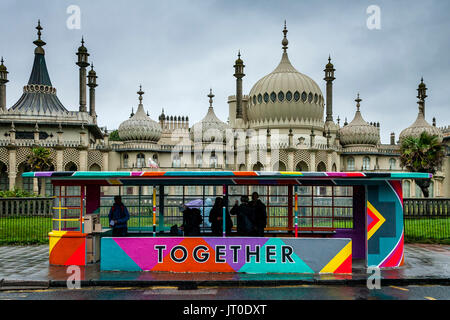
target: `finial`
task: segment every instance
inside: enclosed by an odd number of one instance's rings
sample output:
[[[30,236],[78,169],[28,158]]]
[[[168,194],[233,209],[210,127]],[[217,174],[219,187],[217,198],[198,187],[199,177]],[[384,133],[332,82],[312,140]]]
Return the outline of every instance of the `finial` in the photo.
[[[284,22],[284,27],[283,31],[284,37],[282,41],[282,46],[283,44],[282,48],[286,54],[288,46],[288,41],[286,36],[288,31],[286,27],[286,19]]]
[[[238,58],[240,59],[241,56],[240,51],[239,49],[238,51]]]
[[[348,125],[347,118],[346,116],[345,119],[344,126]]]
[[[331,62],[331,55],[329,53],[329,57],[328,60],[330,64]]]
[[[45,42],[41,40],[41,30],[43,30],[43,29],[40,24],[40,20],[38,20],[38,24],[36,28],[38,30],[37,35],[38,35],[38,39],[33,42],[36,46],[40,48],[46,44]]]
[[[357,111],[361,111],[359,110],[360,106],[360,102],[363,100],[361,99],[360,98],[359,92],[357,95],[357,99],[354,100],[357,102],[357,106],[356,104],[357,108]]]
[[[83,47],[84,45],[84,37],[82,35],[81,43]]]
[[[3,57],[2,55],[0,62],[1,62],[1,64],[2,66],[4,62]]]
[[[139,91],[137,93],[139,96],[139,100],[141,104],[143,99],[142,95],[146,92],[144,92],[142,90],[142,85],[139,86]]]
[[[210,108],[212,108],[213,101],[213,97],[216,96],[212,93],[212,89],[210,87],[210,92],[208,96],[209,98]]]
[[[340,126],[340,119],[338,114],[337,121],[338,126]]]

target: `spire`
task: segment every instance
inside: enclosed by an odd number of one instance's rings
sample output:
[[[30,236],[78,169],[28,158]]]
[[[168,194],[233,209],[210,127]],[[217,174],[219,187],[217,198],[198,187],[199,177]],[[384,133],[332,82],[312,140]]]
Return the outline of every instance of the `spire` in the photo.
[[[288,44],[289,43],[286,36],[288,31],[286,27],[286,19],[284,22],[284,27],[283,31],[284,37],[282,41],[282,48],[284,53],[286,53],[287,52]]]
[[[137,93],[139,96],[139,104],[142,105],[142,103],[143,97],[142,97],[145,92],[142,91],[142,85],[139,86],[139,91]]]
[[[360,107],[360,102],[363,100],[361,99],[360,98],[359,92],[357,95],[357,99],[354,100],[358,103],[356,104],[357,110],[358,113],[360,110],[359,111]]]
[[[40,20],[38,20],[38,25],[36,28],[38,31],[37,36],[38,34],[38,39],[32,42],[37,46],[35,50],[35,57],[32,70],[28,84],[34,84],[52,86],[46,65],[45,58],[45,53],[43,47],[46,43],[41,40],[41,30],[43,30],[40,24]]]
[[[41,34],[42,36],[41,30],[43,30],[43,29],[40,24],[40,20],[38,20],[38,24],[36,28],[38,30],[37,35],[38,35],[38,39],[33,42],[37,47],[35,50],[35,53],[38,54],[44,54],[44,51],[42,47],[46,45],[46,43],[42,40],[41,39]]]
[[[213,107],[213,97],[214,97],[216,96],[212,93],[212,89],[210,87],[210,93],[208,94],[210,107],[208,107],[212,109]]]

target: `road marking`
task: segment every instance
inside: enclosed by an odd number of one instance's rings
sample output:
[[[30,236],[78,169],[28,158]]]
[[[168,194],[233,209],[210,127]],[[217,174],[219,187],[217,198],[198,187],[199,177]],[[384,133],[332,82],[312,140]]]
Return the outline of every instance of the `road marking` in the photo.
[[[409,289],[399,287],[395,286],[389,286],[392,288],[404,291],[409,291]]]
[[[135,288],[132,287],[115,287],[117,288],[112,288],[112,290],[131,290]]]
[[[432,300],[438,300],[432,297],[425,297],[425,299]]]

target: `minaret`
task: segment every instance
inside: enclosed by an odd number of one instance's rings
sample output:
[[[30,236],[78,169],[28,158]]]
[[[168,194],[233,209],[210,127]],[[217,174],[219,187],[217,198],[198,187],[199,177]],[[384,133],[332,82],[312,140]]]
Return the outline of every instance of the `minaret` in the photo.
[[[421,82],[418,86],[418,90],[417,88],[418,93],[417,98],[421,100],[423,100],[423,112],[425,118],[425,100],[427,96],[426,92],[427,90],[426,84],[423,81],[423,77],[421,78]]]
[[[3,57],[1,58],[0,71],[0,110],[6,111],[6,84],[9,80],[7,78],[8,71],[4,63]]]
[[[331,58],[329,55],[328,61],[329,61],[324,70],[325,74],[324,80],[326,81],[326,122],[333,121],[332,112],[332,86],[333,86],[332,82],[335,80],[334,73],[335,70],[333,65],[331,62]]]
[[[241,55],[239,50],[238,54],[238,58],[235,62],[234,66],[235,70],[234,77],[236,77],[236,119],[242,119],[246,120],[246,116],[245,118],[244,115],[242,104],[242,79],[245,75],[244,73],[244,69],[245,65],[243,64],[243,60],[240,59]]]
[[[84,45],[84,40],[83,37],[81,41],[81,45],[78,49],[78,52],[75,54],[78,56],[78,60],[76,64],[77,65],[79,66],[79,83],[80,87],[79,89],[80,93],[79,102],[79,112],[87,112],[86,105],[86,69],[89,65],[88,61],[88,57],[89,55],[87,49]]]
[[[96,116],[95,105],[95,88],[98,86],[96,80],[97,78],[96,73],[93,68],[93,62],[91,65],[91,69],[88,74],[89,97],[89,114],[94,118],[94,122],[96,122],[97,114]]]

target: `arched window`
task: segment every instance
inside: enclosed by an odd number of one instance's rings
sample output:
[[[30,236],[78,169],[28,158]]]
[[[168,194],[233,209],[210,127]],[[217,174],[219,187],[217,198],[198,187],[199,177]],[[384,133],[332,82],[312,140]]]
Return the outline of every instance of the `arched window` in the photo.
[[[308,102],[311,103],[313,99],[313,94],[310,92],[308,96]]]
[[[321,163],[320,161],[317,167],[317,171],[320,172],[324,172],[326,171],[326,167],[324,163],[324,162],[321,161]]]
[[[309,171],[307,163],[304,161],[299,161],[301,162],[297,163],[296,167],[296,171],[305,172]]]
[[[273,167],[273,170],[276,171],[286,171],[286,166],[282,161],[278,161],[280,162],[275,163]]]
[[[262,171],[264,170],[264,166],[259,162],[257,162],[253,167],[253,171]]]
[[[174,155],[172,161],[172,167],[178,168],[176,167],[181,167],[181,159],[179,155]]]
[[[269,101],[269,97],[268,93],[264,93],[264,101],[267,103]]]
[[[394,170],[396,166],[396,160],[394,158],[390,158],[389,161],[389,166],[390,170]]]
[[[210,161],[210,167],[212,168],[216,168],[218,163],[218,159],[216,155],[214,153],[212,156],[211,154]]]
[[[281,103],[284,99],[284,94],[281,90],[278,94],[278,99]]]
[[[415,185],[415,197],[418,198],[422,198],[423,196],[423,194],[421,189],[416,183]]]
[[[298,91],[297,90],[294,94],[294,99],[295,101],[299,101],[300,97],[300,95]]]
[[[201,154],[197,154],[195,157],[195,164],[197,167],[201,167],[202,165],[202,156]]]
[[[286,94],[286,100],[291,101],[292,99],[292,94],[289,90]]]
[[[7,170],[7,167],[4,163],[0,162],[0,190],[8,190],[9,188],[9,182]],[[48,180],[50,180],[49,178]]]
[[[316,93],[314,96],[314,103],[316,103],[317,105],[318,100],[318,96]]]
[[[258,94],[257,100],[258,98],[258,103],[262,103],[262,95],[260,94]]]
[[[307,98],[307,93],[306,92],[302,92],[302,94],[301,98],[303,102],[306,102]]]
[[[276,101],[276,96],[275,92],[272,92],[270,96],[271,101],[274,102]]]
[[[144,154],[140,153],[137,155],[136,162],[136,166],[139,168],[145,167],[145,158]]]
[[[256,97],[254,94],[253,99],[253,104],[256,104]]]
[[[410,196],[410,190],[411,184],[409,180],[404,180],[402,181],[402,185],[403,197],[405,198],[409,198]]]
[[[370,170],[370,158],[366,156],[366,157],[363,158],[363,165],[362,169],[365,170]]]
[[[349,157],[347,160],[347,170],[350,171],[354,171],[355,169],[355,161],[353,157]]]
[[[123,168],[128,168],[128,164],[129,166],[128,161],[129,157],[128,154],[124,154],[123,157]]]

